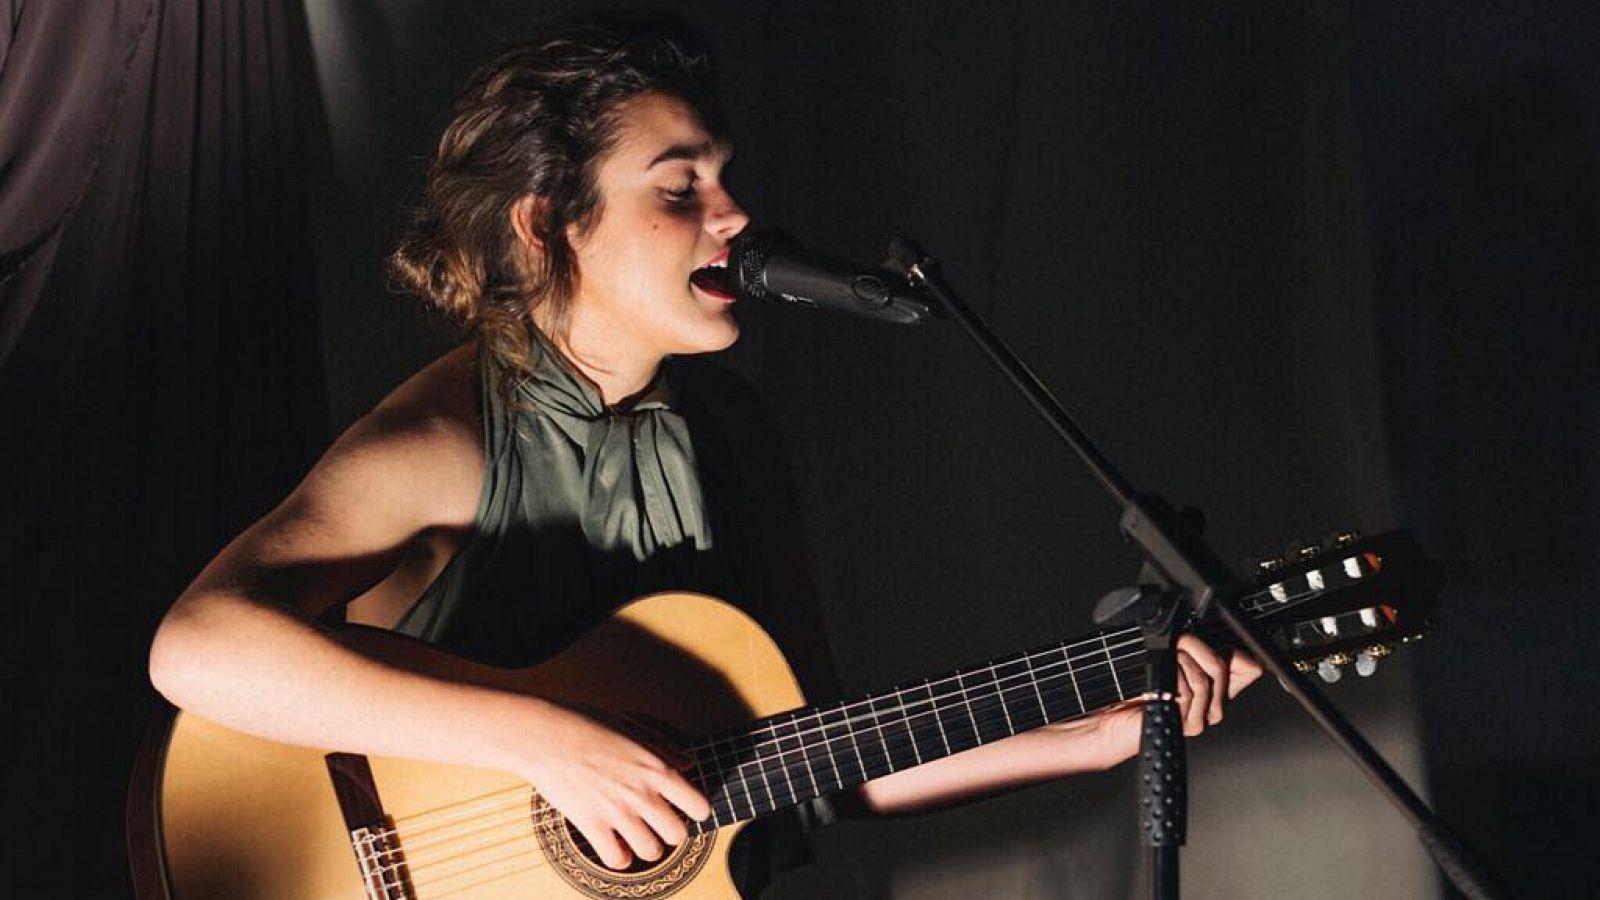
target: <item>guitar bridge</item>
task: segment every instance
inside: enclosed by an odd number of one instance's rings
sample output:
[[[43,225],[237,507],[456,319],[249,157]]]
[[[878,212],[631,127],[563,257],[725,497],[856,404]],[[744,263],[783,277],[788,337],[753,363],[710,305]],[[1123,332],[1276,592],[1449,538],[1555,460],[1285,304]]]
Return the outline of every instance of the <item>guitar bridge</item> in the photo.
[[[368,900],[412,900],[415,895],[394,821],[383,810],[367,758],[357,754],[333,753],[324,757],[358,865]]]

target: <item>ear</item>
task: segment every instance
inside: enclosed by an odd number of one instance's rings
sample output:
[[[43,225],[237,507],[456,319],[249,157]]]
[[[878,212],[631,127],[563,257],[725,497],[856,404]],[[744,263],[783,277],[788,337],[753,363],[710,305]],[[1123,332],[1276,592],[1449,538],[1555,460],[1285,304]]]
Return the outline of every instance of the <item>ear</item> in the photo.
[[[517,199],[509,210],[510,223],[519,243],[528,251],[537,253],[544,251],[543,242],[538,235],[538,230],[534,224],[544,213],[546,200],[542,197],[532,194],[526,194]]]

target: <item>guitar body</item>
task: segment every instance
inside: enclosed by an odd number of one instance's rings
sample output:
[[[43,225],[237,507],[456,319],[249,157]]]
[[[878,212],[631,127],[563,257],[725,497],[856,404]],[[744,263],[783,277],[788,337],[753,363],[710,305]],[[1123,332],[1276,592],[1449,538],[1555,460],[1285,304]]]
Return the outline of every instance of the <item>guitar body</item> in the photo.
[[[154,875],[140,896],[181,900],[399,897],[504,898],[738,898],[725,859],[740,823],[693,837],[659,862],[627,873],[611,872],[580,850],[571,833],[525,782],[507,773],[397,759],[370,758],[370,782],[345,785],[397,830],[376,843],[377,871],[364,874],[352,843],[349,807],[335,793],[326,751],[264,741],[180,712],[150,784],[153,840],[133,842],[135,870]],[[401,636],[372,629],[351,629],[341,636],[363,652],[403,666],[450,678],[516,690],[640,719],[670,733],[692,736],[715,733],[804,703],[793,673],[773,641],[746,614],[710,597],[664,593],[632,602],[556,657],[529,669],[507,670],[470,663]]]

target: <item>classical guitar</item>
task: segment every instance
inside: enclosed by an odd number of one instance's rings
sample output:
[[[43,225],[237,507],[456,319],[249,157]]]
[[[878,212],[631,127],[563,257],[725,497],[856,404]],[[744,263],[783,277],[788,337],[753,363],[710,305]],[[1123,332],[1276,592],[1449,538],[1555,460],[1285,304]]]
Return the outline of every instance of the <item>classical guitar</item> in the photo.
[[[659,861],[616,872],[601,865],[578,834],[527,784],[506,773],[287,746],[250,737],[181,713],[136,778],[130,810],[130,849],[141,900],[393,898],[738,898],[725,863],[732,837],[752,819],[1049,723],[1072,720],[1142,694],[1142,650],[1137,629],[1112,630],[1033,649],[839,703],[808,707],[779,648],[750,618],[728,605],[706,596],[663,593],[632,602],[555,658],[516,672],[473,664],[387,632],[357,628],[343,635],[361,650],[405,666],[636,716],[698,739],[686,742],[692,777],[712,800],[713,817],[690,827],[691,838]],[[1256,590],[1242,604],[1304,668],[1335,672],[1352,663],[1364,674],[1393,644],[1419,637],[1430,628],[1439,581],[1437,570],[1402,532],[1363,539],[1350,535],[1260,565]]]

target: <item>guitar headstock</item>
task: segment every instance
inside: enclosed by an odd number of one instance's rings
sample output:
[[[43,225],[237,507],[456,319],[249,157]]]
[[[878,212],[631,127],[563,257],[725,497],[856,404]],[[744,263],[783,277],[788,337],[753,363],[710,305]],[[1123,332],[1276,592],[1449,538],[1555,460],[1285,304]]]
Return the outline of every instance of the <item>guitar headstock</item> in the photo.
[[[1256,589],[1241,601],[1241,608],[1268,632],[1302,672],[1316,671],[1325,681],[1338,681],[1344,668],[1352,665],[1361,676],[1371,675],[1378,660],[1392,652],[1395,646],[1420,639],[1433,629],[1443,575],[1438,564],[1427,557],[1407,532],[1394,530],[1366,538],[1348,531],[1316,544],[1296,545],[1281,556],[1257,562],[1252,580]]]

